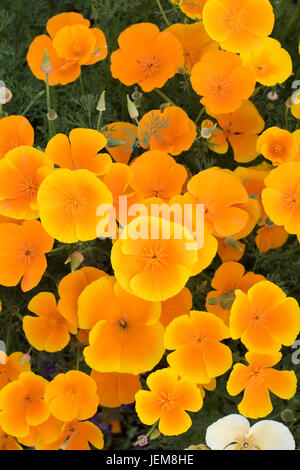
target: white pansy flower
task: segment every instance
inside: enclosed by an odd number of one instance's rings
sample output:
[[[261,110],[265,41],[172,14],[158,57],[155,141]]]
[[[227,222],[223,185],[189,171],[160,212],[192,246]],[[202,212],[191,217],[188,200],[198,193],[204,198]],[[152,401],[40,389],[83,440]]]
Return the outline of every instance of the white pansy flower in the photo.
[[[220,419],[208,427],[206,434],[206,444],[213,450],[295,450],[295,442],[293,437],[287,426],[279,422],[271,420],[262,420],[251,426],[248,420],[244,417],[238,414],[232,414]]]

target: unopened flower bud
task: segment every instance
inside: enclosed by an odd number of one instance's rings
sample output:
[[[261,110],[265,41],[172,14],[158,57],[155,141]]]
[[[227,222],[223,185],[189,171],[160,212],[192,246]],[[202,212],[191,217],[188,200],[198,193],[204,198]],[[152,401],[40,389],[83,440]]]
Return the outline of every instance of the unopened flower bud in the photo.
[[[238,243],[237,240],[236,240],[231,236],[229,236],[225,238],[225,243],[230,246],[236,249],[241,252],[242,252],[242,249]]]
[[[274,101],[278,100],[279,96],[278,96],[277,92],[270,91],[269,93],[268,91],[267,97],[270,101]]]
[[[137,108],[134,103],[130,100],[129,96],[127,94],[127,102],[128,112],[131,119],[137,119],[139,117],[139,113]]]
[[[46,49],[45,48],[41,69],[44,73],[48,74],[52,72],[53,68],[51,62],[51,61],[48,54]]]
[[[4,86],[1,86],[0,89],[0,103],[1,105],[6,104],[11,101],[12,97],[12,93],[11,90],[10,90]]]
[[[264,223],[266,227],[273,227],[275,225],[268,216],[264,219]]]
[[[213,297],[209,299],[208,298],[207,303],[209,305],[217,305],[219,303],[219,299],[217,297]]]
[[[47,118],[49,121],[53,121],[56,120],[57,116],[57,114],[55,110],[51,108],[50,108],[47,114]]]
[[[289,409],[285,409],[281,414],[280,416],[281,416],[282,421],[287,422],[289,422],[294,421],[295,417],[294,413],[293,411]]]
[[[23,366],[29,363],[30,363],[31,359],[31,356],[30,355],[26,353],[21,356],[20,362],[20,366]]]
[[[71,272],[73,273],[80,265],[84,260],[84,256],[79,252],[78,251],[74,252],[69,256],[65,262],[65,264],[71,263]]]
[[[201,136],[206,139],[210,139],[213,133],[214,129],[214,127],[203,127],[201,130]]]
[[[149,437],[151,439],[149,440],[154,440],[158,438],[158,436],[159,438],[161,434],[160,432],[157,428],[153,430]]]
[[[292,97],[289,97],[286,102],[286,107],[288,108],[292,108],[294,104],[293,101]]]
[[[100,97],[96,107],[97,111],[102,112],[106,110],[105,95],[105,90],[103,90],[100,95]]]

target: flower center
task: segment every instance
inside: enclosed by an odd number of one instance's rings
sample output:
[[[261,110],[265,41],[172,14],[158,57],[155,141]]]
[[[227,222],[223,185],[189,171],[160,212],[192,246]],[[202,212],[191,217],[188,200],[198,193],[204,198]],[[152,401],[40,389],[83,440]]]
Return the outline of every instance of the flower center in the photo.
[[[233,8],[228,11],[227,16],[225,21],[226,21],[228,28],[230,28],[232,32],[236,33],[242,30],[245,26],[246,22],[244,17],[243,16],[241,11],[237,9]]]
[[[142,259],[145,264],[145,269],[151,268],[152,270],[157,269],[161,269],[164,264],[167,263],[165,259],[167,255],[163,253],[163,249],[162,248],[158,246],[153,246],[155,247],[145,247],[143,251],[143,255]]]
[[[258,312],[260,311],[257,310],[253,311],[249,314],[250,318],[254,323],[254,326],[259,326],[265,323],[265,318],[263,312]]]
[[[37,181],[34,176],[25,176],[24,179],[23,183],[19,186],[20,192],[22,193],[22,197],[24,197],[30,199],[30,200],[35,199],[39,186],[38,182]]]
[[[289,209],[294,210],[299,209],[300,205],[300,200],[295,193],[289,193],[284,195],[283,200],[284,205]]]
[[[140,70],[144,73],[146,78],[150,77],[154,75],[158,72],[160,64],[156,56],[147,56],[138,61]]]
[[[272,145],[271,150],[272,153],[277,156],[282,156],[282,155],[284,152],[284,148],[281,144],[277,143],[276,143]]]
[[[168,411],[172,410],[178,406],[178,398],[175,392],[171,391],[167,391],[165,392],[163,391],[159,393],[158,398],[157,396],[159,406],[164,410]]]
[[[254,437],[252,436],[248,436],[250,437],[239,437],[235,438],[233,442],[226,446],[224,450],[228,449],[229,445],[231,448],[231,450],[260,450],[258,446],[255,443]]]
[[[120,320],[119,322],[119,326],[120,325],[122,329],[126,329],[128,325],[127,325],[126,321],[122,320]]]
[[[20,247],[17,253],[18,260],[23,263],[29,265],[33,259],[35,259],[40,253],[40,251],[29,242],[25,244],[20,246]]]
[[[76,217],[78,216],[82,216],[85,210],[84,203],[84,202],[85,201],[74,198],[71,198],[67,200],[65,204],[65,210],[67,215]]]
[[[153,179],[150,184],[149,189],[149,197],[160,197],[165,189],[166,188],[166,184],[163,183],[158,181],[155,179]]]

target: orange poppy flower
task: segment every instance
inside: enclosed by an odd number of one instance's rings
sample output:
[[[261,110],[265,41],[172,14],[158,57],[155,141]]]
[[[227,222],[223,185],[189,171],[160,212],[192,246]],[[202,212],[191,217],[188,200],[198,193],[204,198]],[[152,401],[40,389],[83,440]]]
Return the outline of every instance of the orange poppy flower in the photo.
[[[108,53],[106,40],[102,31],[97,28],[89,28],[82,24],[74,24],[65,26],[58,30],[53,40],[53,46],[58,56],[68,62],[75,62],[80,65],[90,65],[106,58]]]
[[[118,372],[128,374],[138,374],[147,370],[151,370],[159,361],[164,353],[163,340],[163,326],[158,322],[161,311],[160,302],[147,302],[133,296],[124,291],[114,278],[105,276],[87,286],[79,298],[79,308],[78,313],[79,325],[84,328],[92,328],[89,339],[90,346],[84,349],[85,360],[90,367],[99,372]]]
[[[200,410],[203,404],[200,392],[195,383],[185,377],[181,379],[171,368],[167,368],[156,371],[150,374],[147,379],[147,385],[151,391],[141,390],[136,394],[136,411],[143,424],[152,425],[159,420],[158,429],[162,434],[172,436],[181,434],[187,431],[191,427],[192,422],[190,417],[186,411],[196,412]]]
[[[212,136],[209,140],[209,147],[214,151],[218,153],[227,153],[228,149],[228,145],[227,140],[231,144],[236,161],[245,163],[253,160],[258,156],[257,145],[258,134],[263,130],[265,122],[254,105],[251,101],[248,100],[243,102],[241,106],[237,110],[232,113],[226,114],[221,114],[214,116],[216,119],[221,129],[214,130]]]
[[[204,6],[203,13],[203,23],[207,32],[211,38],[219,42],[222,49],[228,50],[234,52],[240,52],[258,48],[266,37],[270,35],[273,29],[275,19],[272,6],[269,0],[242,0],[237,2],[236,0],[211,0]]]
[[[30,123],[24,116],[18,115],[11,115],[0,119],[0,159],[4,158],[7,153],[11,150],[17,147],[22,146],[32,146],[34,142],[34,130]]]
[[[58,304],[58,309],[67,322],[77,329],[79,327],[78,320],[78,300],[81,293],[90,283],[107,274],[103,271],[93,267],[84,267],[63,277],[58,286],[58,293],[60,297]]]
[[[91,418],[96,412],[98,407],[99,401],[97,393],[97,386],[93,379],[88,375],[80,371],[74,370],[69,370],[66,374],[60,373],[50,382],[47,385],[45,393],[45,400],[49,407],[50,413],[57,419],[64,422],[70,422],[76,419],[83,420]]]
[[[21,373],[18,379],[11,382],[0,390],[0,426],[7,434],[18,437],[26,437],[30,431],[30,426],[36,426],[47,420],[49,416],[49,412],[48,407],[44,400],[45,389],[47,382],[45,379],[29,371]]]
[[[28,310],[36,314],[36,317],[26,315],[23,319],[23,329],[28,342],[36,349],[40,351],[55,352],[60,351],[70,342],[70,333],[75,333],[76,329],[64,317],[57,307],[55,296],[49,292],[41,292],[31,299],[28,305]]]
[[[140,141],[140,145],[145,148],[150,148],[150,150],[159,150],[174,155],[178,155],[187,150],[191,147],[197,135],[196,126],[192,120],[191,121],[185,111],[179,107],[175,106],[168,106],[162,111],[158,110],[154,110],[144,115],[139,124],[138,133]]]
[[[80,450],[87,451],[91,450],[89,445],[92,444],[97,449],[102,449],[104,445],[104,441],[102,432],[94,423],[87,421],[81,421],[73,420],[73,421],[66,423],[62,426],[61,432],[59,438],[55,441],[45,445],[39,446],[38,450],[60,450],[76,451]]]
[[[245,250],[246,245],[243,243],[237,240],[235,240],[235,245],[237,244],[238,245],[239,249],[237,246],[231,246],[233,245],[225,238],[218,238],[218,254],[220,257],[222,262],[224,263],[230,261],[238,261],[243,257]]]
[[[112,205],[113,200],[112,195],[104,183],[99,180],[96,175],[85,169],[80,170],[58,169],[46,178],[40,187],[38,194],[38,202],[40,209],[40,217],[43,225],[46,231],[60,241],[66,243],[73,243],[79,240],[85,241],[97,238],[97,225],[105,216],[97,215],[97,208],[102,204]]]
[[[10,223],[4,223],[0,224],[0,284],[7,286],[16,286],[22,278],[21,287],[23,292],[29,291],[39,283],[47,267],[47,261],[44,253],[51,251],[54,241],[52,237],[47,234],[39,221],[26,221],[21,225]]]
[[[284,245],[287,240],[289,235],[283,227],[278,226],[274,225],[270,227],[266,225],[257,230],[257,234],[255,240],[257,246],[260,253],[266,253],[272,249],[276,249]]]
[[[124,404],[129,404],[135,402],[135,395],[141,388],[141,384],[138,375],[122,374],[114,372],[110,373],[102,373],[92,370],[91,375],[98,387],[99,403],[101,406],[111,408],[116,408]]]
[[[241,338],[241,340],[246,347],[251,350],[262,353],[271,353],[280,350],[282,345],[289,346],[294,342],[300,331],[300,311],[297,301],[293,298],[289,297],[276,285],[268,281],[261,281],[252,286],[247,293],[237,290],[235,299],[231,308],[230,325],[231,335],[233,339]]]
[[[141,216],[130,222],[123,232],[120,238],[113,246],[111,254],[111,260],[115,275],[121,286],[128,292],[146,300],[153,301],[165,300],[175,295],[184,287],[198,260],[197,245],[194,238],[188,230],[180,224],[168,221],[158,217],[145,217]],[[145,230],[145,238],[135,239],[140,226]],[[194,244],[196,249],[187,249],[187,243]],[[168,239],[162,236],[168,231]],[[153,239],[152,233],[158,235]]]
[[[270,391],[274,394],[283,399],[288,400],[293,397],[296,392],[297,379],[294,371],[278,371],[272,367],[280,361],[282,354],[278,352],[271,354],[261,354],[254,352],[247,352],[246,359],[249,364],[248,366],[240,363],[234,365],[227,384],[227,390],[230,395],[235,396],[244,391],[243,399],[238,406],[239,411],[243,416],[255,419],[264,417],[271,413],[273,408],[270,398]]]
[[[258,282],[265,280],[264,276],[251,272],[245,273],[245,269],[243,265],[233,261],[224,263],[217,269],[211,282],[211,285],[215,290],[208,292],[206,299],[206,310],[216,315],[222,319],[226,325],[229,325],[229,317],[231,308],[235,298],[235,291],[238,289],[246,293],[248,292],[249,288]]]
[[[65,85],[74,81],[79,77],[81,69],[77,61],[68,61],[58,56],[54,48],[52,40],[46,35],[39,35],[31,42],[27,55],[27,62],[30,69],[34,76],[40,80],[46,81],[46,73],[42,67],[45,52],[46,50],[51,64],[51,70],[48,74],[48,80],[50,87],[58,84]]]
[[[257,151],[274,164],[272,165],[278,165],[292,161],[296,156],[298,149],[297,143],[292,133],[286,130],[275,127],[271,127],[264,131],[258,139],[257,144]]]
[[[107,139],[109,138],[118,140],[124,143],[123,144],[116,146],[106,148],[110,154],[116,162],[126,164],[128,163],[132,153],[135,143],[138,138],[137,126],[133,124],[125,122],[114,122],[107,125],[100,130]]]
[[[72,130],[69,135],[69,139],[65,134],[56,134],[49,142],[45,151],[47,157],[55,164],[63,168],[68,168],[72,170],[79,169],[86,169],[98,175],[105,175],[109,170],[112,162],[110,156],[106,153],[98,153],[106,146],[107,141],[103,134],[93,129],[82,129],[78,128]]]
[[[179,0],[179,7],[182,11],[184,13],[189,17],[196,20],[202,18],[202,16],[204,5],[209,1],[207,0]]]
[[[30,361],[23,361],[24,355],[22,352],[15,352],[6,357],[6,353],[0,354],[0,390],[10,382],[17,379],[22,372],[29,371],[31,370]]]
[[[248,200],[248,194],[239,180],[232,172],[215,167],[199,172],[199,173],[191,178],[187,186],[188,190],[196,199],[198,204],[204,204],[205,222],[209,230],[219,237],[227,237],[239,232],[245,227],[249,219],[248,212],[236,206],[239,204],[245,204]]]
[[[80,74],[80,64],[90,65],[106,58],[107,54],[107,46],[105,37],[102,31],[97,28],[93,28],[89,29],[90,24],[89,20],[84,19],[81,14],[73,12],[69,12],[56,15],[47,22],[47,30],[51,38],[46,35],[41,35],[35,38],[28,49],[27,60],[28,64],[33,74],[39,79],[46,81],[46,73],[42,70],[42,66],[45,50],[47,51],[51,65],[51,70],[48,74],[49,85],[53,85],[60,84],[64,85],[77,79]],[[70,60],[65,58],[70,56]]]
[[[288,233],[295,234],[300,233],[300,214],[299,210],[300,198],[300,162],[293,162],[284,164],[271,171],[265,180],[266,187],[262,192],[262,202],[266,213],[272,222],[279,226],[283,226]]]
[[[210,113],[217,114],[230,113],[237,110],[242,104],[242,100],[246,100],[253,94],[255,87],[255,79],[253,71],[243,65],[241,59],[238,55],[231,52],[219,51],[212,51],[206,53],[197,64],[193,67],[191,75],[191,83],[193,88],[197,94],[204,97],[200,101],[203,105],[207,107]]]
[[[164,327],[167,327],[171,321],[179,316],[186,314],[189,314],[192,307],[192,295],[188,288],[184,287],[178,294],[166,300],[161,303],[162,311],[161,315],[160,320]]]
[[[134,84],[139,84],[145,92],[149,92],[156,88],[161,88],[171,78],[178,72],[178,68],[184,66],[184,59],[181,45],[177,38],[170,33],[165,31],[161,33],[155,24],[147,23],[139,23],[131,26],[123,31],[118,38],[119,49],[113,52],[111,56],[111,70],[113,78],[117,78],[128,87]]]
[[[0,162],[0,211],[1,215],[18,219],[23,219],[30,220],[38,217],[37,192],[41,183],[44,179],[53,169],[53,164],[41,151],[28,146],[20,146],[7,153],[5,157]]]
[[[133,179],[130,184],[134,191],[142,193],[144,198],[157,197],[162,199],[163,201],[168,202],[172,196],[176,195],[181,193],[184,184],[187,178],[187,171],[183,165],[176,163],[175,159],[166,153],[156,150],[150,150],[135,159],[130,168],[133,170]]]
[[[282,83],[286,81],[292,73],[292,61],[288,52],[282,48],[280,42],[273,38],[267,37],[259,48],[251,51],[245,51],[241,56],[244,65],[252,69],[255,75],[256,81],[265,86],[274,86],[278,83]]]
[[[187,377],[199,384],[206,384],[212,379],[225,373],[232,366],[232,357],[231,350],[220,342],[230,336],[229,329],[224,324],[222,320],[211,313],[195,311],[191,311],[189,315],[184,315],[174,319],[167,327],[165,331],[165,349],[176,350],[167,356],[167,360],[170,366],[182,377]]]
[[[182,45],[185,63],[184,64],[185,72],[190,73],[192,68],[201,58],[205,53],[212,50],[216,50],[219,48],[218,43],[210,38],[206,32],[202,22],[196,22],[191,24],[185,24],[177,23],[170,26],[165,30],[175,35]]]

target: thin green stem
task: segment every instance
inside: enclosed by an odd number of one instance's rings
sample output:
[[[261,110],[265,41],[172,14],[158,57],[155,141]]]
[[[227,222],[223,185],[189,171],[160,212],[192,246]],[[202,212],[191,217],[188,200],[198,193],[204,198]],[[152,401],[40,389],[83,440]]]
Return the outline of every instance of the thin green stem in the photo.
[[[99,111],[98,119],[97,124],[97,131],[99,131],[101,126],[102,112],[103,111]]]
[[[290,107],[286,106],[285,117],[285,126],[288,131],[289,128],[289,108]]]
[[[167,102],[173,105],[175,105],[175,103],[163,92],[159,89],[155,88],[154,91],[162,98]]]
[[[53,249],[49,252],[46,254],[50,255],[48,256],[53,255],[62,251],[65,251],[66,249],[67,248],[63,245],[64,246],[60,246]]]
[[[201,118],[204,113],[205,109],[205,107],[202,107],[202,108],[199,112],[196,118],[195,123],[197,125]]]
[[[14,314],[17,318],[23,322],[23,316],[17,311],[15,311]]]
[[[162,16],[163,16],[164,20],[168,27],[170,24],[170,23],[161,4],[160,0],[156,0],[157,4]]]
[[[32,106],[36,100],[40,97],[45,93],[43,89],[42,91],[38,93],[38,94],[33,97],[27,106],[21,114],[24,116]]]
[[[5,343],[6,355],[8,355],[10,350],[11,341],[12,335],[11,336],[12,331],[12,327],[10,327],[12,326],[8,327],[6,339]]]
[[[3,113],[2,108],[2,103],[0,103],[0,119],[2,116],[2,111]]]
[[[46,93],[47,111],[47,116],[49,133],[50,139],[52,138],[54,133],[53,130],[52,122],[53,121],[49,120],[49,112],[51,109],[51,103],[50,90],[48,73],[46,73]]]

